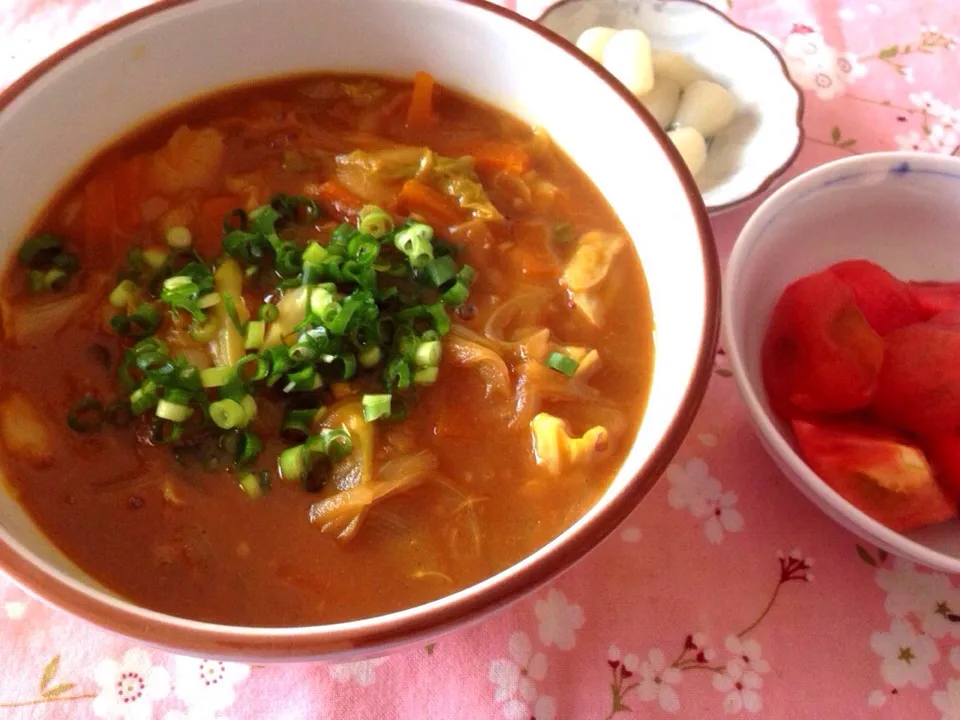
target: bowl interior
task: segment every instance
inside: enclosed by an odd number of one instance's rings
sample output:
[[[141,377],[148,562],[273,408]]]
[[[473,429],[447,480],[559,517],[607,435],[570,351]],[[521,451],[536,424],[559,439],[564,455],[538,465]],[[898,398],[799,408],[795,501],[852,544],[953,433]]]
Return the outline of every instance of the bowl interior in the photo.
[[[698,401],[707,357],[712,354],[717,314],[716,259],[703,207],[677,156],[628,98],[566,47],[509,14],[480,2],[439,0],[357,0],[337,4],[292,0],[253,3],[242,0],[207,0],[203,2],[163,3],[122,22],[98,40],[75,49],[0,100],[0,191],[7,209],[0,217],[0,249],[6,254],[63,181],[107,142],[141,122],[200,94],[258,78],[312,71],[356,71],[410,76],[417,69],[428,69],[442,83],[464,91],[546,129],[607,197],[634,241],[647,273],[656,329],[656,358],[648,409],[625,466],[601,501],[570,530],[545,548],[502,574],[447,599],[391,616],[391,623],[403,622],[454,606],[465,597],[498,599],[496,585],[511,584],[513,595],[551,573],[533,570],[543,559],[553,573],[584,551],[584,530],[594,543],[631,509],[623,496],[636,500],[657,480],[649,466],[662,467],[667,459],[659,446],[676,444]],[[0,563],[9,569],[16,556],[21,580],[53,601],[69,605],[59,591],[66,587],[94,602],[82,612],[106,624],[126,613],[128,632],[146,634],[136,617],[171,626],[182,622],[145,612],[121,601],[107,601],[95,584],[47,543],[14,500],[5,492],[0,495]],[[378,624],[373,620],[344,625],[344,633]],[[282,38],[282,42],[249,44],[252,36]],[[264,645],[266,655],[282,651]],[[102,615],[105,600],[112,614]]]
[[[775,303],[788,283],[844,259],[865,258],[880,265],[899,278],[921,280],[955,280],[960,277],[960,257],[955,229],[960,205],[960,159],[905,153],[885,153],[833,163],[811,172],[788,184],[761,207],[742,233],[728,267],[726,337],[741,388],[768,449],[786,472],[811,498],[842,524],[892,551],[943,569],[960,572],[960,522],[943,523],[905,536],[886,529],[840,498],[804,464],[794,451],[789,430],[772,414],[762,382],[760,358],[763,339]]]
[[[596,26],[643,29],[654,48],[678,52],[705,70],[708,76],[727,87],[737,99],[738,111],[732,123],[711,141],[707,162],[697,179],[708,209],[719,209],[744,200],[765,186],[790,163],[801,141],[800,115],[802,99],[799,91],[792,83],[776,51],[757,35],[736,25],[718,11],[703,4],[686,0],[663,0],[656,2],[632,0],[567,0],[546,11],[541,20],[542,24],[574,43],[585,29]]]

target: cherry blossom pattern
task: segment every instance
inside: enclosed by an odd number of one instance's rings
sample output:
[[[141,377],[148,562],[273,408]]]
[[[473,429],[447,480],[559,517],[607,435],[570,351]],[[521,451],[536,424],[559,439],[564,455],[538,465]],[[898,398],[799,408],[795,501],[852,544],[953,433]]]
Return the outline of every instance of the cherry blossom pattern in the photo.
[[[737,533],[744,529],[744,518],[736,507],[738,497],[734,491],[723,491],[720,481],[711,475],[707,465],[701,458],[693,458],[684,465],[674,464],[669,467],[666,473],[670,488],[668,495],[668,502],[674,509],[687,509],[696,518],[703,521],[703,531],[709,543],[717,545],[722,542],[726,533]]]
[[[546,597],[536,601],[534,611],[539,623],[538,634],[540,641],[545,647],[555,646],[561,650],[571,650],[576,645],[576,631],[583,627],[585,620],[582,609],[579,605],[569,602],[566,597],[561,591],[554,588],[548,591]]]
[[[555,716],[555,703],[552,697],[539,695],[536,684],[545,678],[547,671],[547,658],[542,652],[535,652],[531,640],[525,632],[517,631],[509,637],[507,647],[509,657],[493,660],[489,666],[488,677],[495,687],[494,695],[496,702],[501,703],[504,716],[510,720],[526,720],[531,717],[537,720],[552,720]]]
[[[960,720],[960,679],[952,678],[947,681],[945,689],[933,692],[931,697],[932,703],[936,709],[940,711],[942,715],[942,720]]]
[[[787,554],[778,553],[779,575],[771,596],[754,620],[738,632],[727,636],[723,644],[728,654],[724,662],[716,663],[716,653],[705,634],[693,633],[686,636],[675,660],[668,665],[664,653],[658,648],[651,649],[642,663],[635,654],[623,655],[617,645],[610,645],[607,662],[611,669],[611,708],[607,716],[608,720],[619,713],[632,711],[629,703],[634,697],[645,702],[659,701],[660,709],[671,714],[680,708],[680,698],[675,686],[681,682],[684,673],[694,671],[710,672],[712,685],[723,694],[722,706],[728,714],[759,712],[763,705],[759,690],[763,687],[762,674],[770,672],[771,666],[763,656],[760,644],[750,635],[770,613],[783,587],[790,582],[810,582],[812,562],[796,549]]]
[[[175,695],[187,705],[189,717],[213,717],[220,711],[229,707],[235,702],[235,686],[247,679],[250,673],[249,665],[179,656],[175,659]]]
[[[725,646],[730,656],[723,670],[713,676],[712,683],[715,689],[724,693],[723,706],[727,714],[737,714],[744,710],[750,713],[757,713],[762,707],[762,699],[759,692],[763,685],[761,674],[770,671],[770,664],[761,656],[761,647],[755,639],[743,638],[743,633],[729,636],[725,639]]]
[[[880,675],[893,688],[899,689],[909,685],[924,689],[932,683],[931,665],[941,658],[935,642],[927,636],[917,632],[910,621],[902,618],[897,618],[892,621],[889,632],[876,631],[872,634],[870,640],[871,647],[881,658]]]
[[[957,43],[957,38],[947,33],[940,31],[937,27],[924,25],[920,29],[919,38],[914,40],[890,45],[881,49],[874,54],[869,54],[860,58],[863,63],[874,61],[879,62],[893,70],[908,83],[914,83],[914,72],[902,58],[920,53],[927,54],[944,50],[950,51],[954,49]]]
[[[781,50],[789,71],[795,82],[803,88],[814,92],[821,100],[831,100],[844,94],[847,88],[865,75],[867,70],[854,53],[847,52],[843,53],[827,45],[822,34],[817,28],[802,24],[795,24],[790,33],[783,42]]]
[[[139,648],[131,648],[125,652],[119,662],[111,658],[101,659],[94,671],[94,679],[101,689],[92,704],[94,716],[109,720],[146,720],[153,717],[153,703],[167,697],[170,692],[170,675],[164,667],[152,665],[149,653]]]
[[[96,697],[96,693],[86,693],[79,690],[77,682],[64,682],[59,676],[61,656],[57,653],[46,664],[43,669],[38,686],[38,695],[30,699],[14,700],[0,702],[0,709],[22,708],[32,706],[63,702],[83,700]]]
[[[330,676],[339,683],[348,683],[352,682],[360,686],[365,687],[372,685],[376,679],[376,668],[385,662],[387,658],[374,658],[358,661],[331,665],[329,669]]]
[[[893,560],[892,567],[877,569],[876,582],[887,594],[883,607],[892,618],[902,618],[913,615],[924,633],[936,639],[949,635],[960,640],[960,590],[954,587],[949,577],[941,573],[920,571],[908,561],[897,558]]]
[[[922,689],[930,687],[933,681],[933,667],[944,654],[955,670],[960,670],[960,647],[940,648],[937,641],[949,639],[954,642],[960,638],[960,590],[954,586],[950,577],[944,574],[920,569],[906,560],[890,557],[881,551],[876,558],[863,548],[858,546],[857,551],[861,559],[876,568],[875,581],[885,593],[884,608],[891,619],[890,632],[875,631],[870,638],[871,647],[881,658],[880,675],[888,687],[872,691],[867,698],[868,705],[880,707],[910,686]],[[944,717],[952,717],[960,687],[946,687],[933,693],[932,700]]]
[[[894,141],[897,147],[902,150],[921,152],[929,152],[933,151],[933,147],[927,135],[917,130],[911,130],[904,133],[900,134],[894,136]]]
[[[910,106],[893,106],[889,102],[875,103],[887,107],[893,107],[904,114],[898,117],[903,122],[913,121],[918,125],[894,136],[894,141],[899,149],[946,154],[952,154],[960,144],[960,112],[928,91],[909,94],[908,98]]]
[[[715,689],[724,693],[723,708],[727,714],[737,714],[744,710],[750,713],[757,713],[762,707],[762,701],[759,691],[763,683],[759,674],[741,665],[731,665],[725,672],[715,674],[712,679],[712,683]]]
[[[612,671],[612,704],[609,718],[620,712],[631,712],[631,707],[625,703],[634,691],[637,698],[644,702],[657,701],[662,710],[669,713],[675,713],[680,707],[679,697],[673,686],[682,680],[682,671],[673,665],[668,666],[664,653],[656,648],[650,650],[646,659],[641,663],[638,657],[634,654],[621,655],[620,649],[615,645],[611,645],[608,651],[608,663]]]

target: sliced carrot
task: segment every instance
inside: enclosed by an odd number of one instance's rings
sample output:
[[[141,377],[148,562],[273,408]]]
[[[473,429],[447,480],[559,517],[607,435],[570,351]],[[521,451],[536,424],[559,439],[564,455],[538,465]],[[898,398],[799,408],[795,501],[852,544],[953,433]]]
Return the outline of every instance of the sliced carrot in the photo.
[[[304,194],[318,201],[327,213],[337,219],[344,222],[355,222],[364,204],[364,200],[337,181],[330,180],[318,185],[310,183],[304,187]]]
[[[436,125],[437,121],[433,108],[433,97],[435,85],[434,77],[423,71],[419,71],[414,75],[413,91],[407,116],[407,126],[412,129],[428,129]]]
[[[478,141],[464,145],[461,149],[461,154],[472,156],[475,160],[477,169],[481,171],[495,172],[501,170],[517,174],[523,174],[530,169],[531,160],[529,154],[522,148],[512,143],[488,140],[490,141]]]
[[[515,243],[507,252],[507,257],[515,273],[528,277],[549,276],[556,277],[559,271],[560,265],[559,261],[549,246],[550,236],[549,228],[542,222],[521,221],[516,224],[513,231],[513,238]]]
[[[461,222],[465,219],[460,210],[444,195],[427,185],[416,180],[412,179],[404,183],[398,198],[398,206],[401,211],[408,214],[415,213],[422,216],[435,230],[439,228],[445,229]]]
[[[114,175],[114,194],[118,228],[125,233],[133,233],[140,225],[142,221],[141,204],[146,198],[146,184],[147,162],[145,155],[137,155],[119,166]]]
[[[114,185],[109,174],[100,174],[92,177],[85,185],[83,193],[84,237],[86,246],[92,256],[109,255],[113,253],[113,245],[117,218],[116,213]]]
[[[195,245],[196,250],[205,258],[212,258],[220,252],[222,246],[223,224],[224,218],[233,210],[241,206],[243,202],[232,196],[206,198],[202,203],[198,223],[199,230]]]

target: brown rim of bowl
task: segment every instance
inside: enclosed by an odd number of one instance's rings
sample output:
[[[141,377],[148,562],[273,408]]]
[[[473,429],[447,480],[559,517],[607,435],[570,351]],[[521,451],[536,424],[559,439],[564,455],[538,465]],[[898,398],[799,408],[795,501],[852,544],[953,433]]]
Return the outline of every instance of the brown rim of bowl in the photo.
[[[785,79],[798,95],[798,104],[796,118],[796,124],[798,131],[797,143],[787,160],[764,179],[761,183],[751,194],[724,204],[707,207],[708,213],[722,213],[755,199],[768,190],[777,179],[785,173],[798,157],[804,145],[806,136],[803,121],[805,109],[805,94],[792,78],[782,54],[765,38],[757,32],[738,23],[717,8],[701,0],[656,0],[664,4],[675,2],[698,6],[713,13],[738,30],[756,38],[767,47],[778,61]],[[562,6],[586,3],[590,0],[560,0],[546,9],[535,21],[539,24],[543,23],[553,11]],[[602,65],[577,49],[574,44],[548,28],[544,28],[581,53],[582,59],[603,69]]]
[[[193,621],[152,611],[94,590],[83,589],[78,581],[64,581],[60,572],[47,569],[0,537],[0,566],[21,585],[59,608],[113,631],[150,644],[197,654],[261,660],[311,659],[338,652],[401,645],[426,635],[435,635],[481,617],[484,612],[505,606],[555,577],[591,550],[624,520],[665,471],[692,424],[710,380],[718,340],[720,311],[720,266],[709,219],[696,185],[669,139],[630,93],[602,68],[559,37],[533,21],[482,0],[456,0],[524,27],[580,60],[587,59],[589,68],[628,104],[653,133],[681,180],[697,224],[704,266],[705,314],[695,371],[672,423],[640,472],[628,481],[619,499],[548,551],[538,562],[511,574],[509,568],[502,580],[470,595],[450,602],[450,596],[433,602],[449,604],[431,609],[431,604],[372,618],[329,625],[268,628],[220,625]],[[67,45],[22,76],[0,95],[0,113],[27,88],[67,58],[96,41],[146,17],[201,0],[162,0],[155,4],[121,16]]]

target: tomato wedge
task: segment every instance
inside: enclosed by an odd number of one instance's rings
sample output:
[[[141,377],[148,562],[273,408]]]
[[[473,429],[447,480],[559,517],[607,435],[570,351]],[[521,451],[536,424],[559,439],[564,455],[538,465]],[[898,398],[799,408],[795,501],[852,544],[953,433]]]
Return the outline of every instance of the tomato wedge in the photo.
[[[830,267],[829,271],[838,277],[850,287],[854,294],[856,303],[868,322],[879,335],[883,336],[894,330],[925,320],[916,301],[909,291],[907,285],[876,264],[866,260],[859,259],[838,263]]]
[[[879,418],[890,427],[926,435],[935,434],[960,427],[960,330],[946,325],[946,317],[939,323],[925,323],[902,328],[885,337],[886,351],[875,394],[873,406]]]
[[[825,271],[802,278],[786,288],[776,306],[763,344],[762,359],[764,382],[773,407],[781,414],[791,418],[801,412],[843,413],[868,407],[872,399],[883,358],[883,340],[869,324],[857,306],[853,290],[835,274]]]
[[[954,310],[960,310],[960,283],[928,282],[918,282],[914,281],[907,283],[907,288],[924,317],[923,319],[927,319],[944,312]]]
[[[927,454],[937,473],[937,477],[945,492],[956,502],[960,502],[960,434],[956,430],[934,434],[924,439],[923,444]]]
[[[855,423],[817,424],[803,420],[794,420],[793,427],[801,455],[812,470],[845,499],[874,519],[895,531],[906,532],[956,517],[957,509],[937,483],[932,469],[922,451],[898,435]]]

